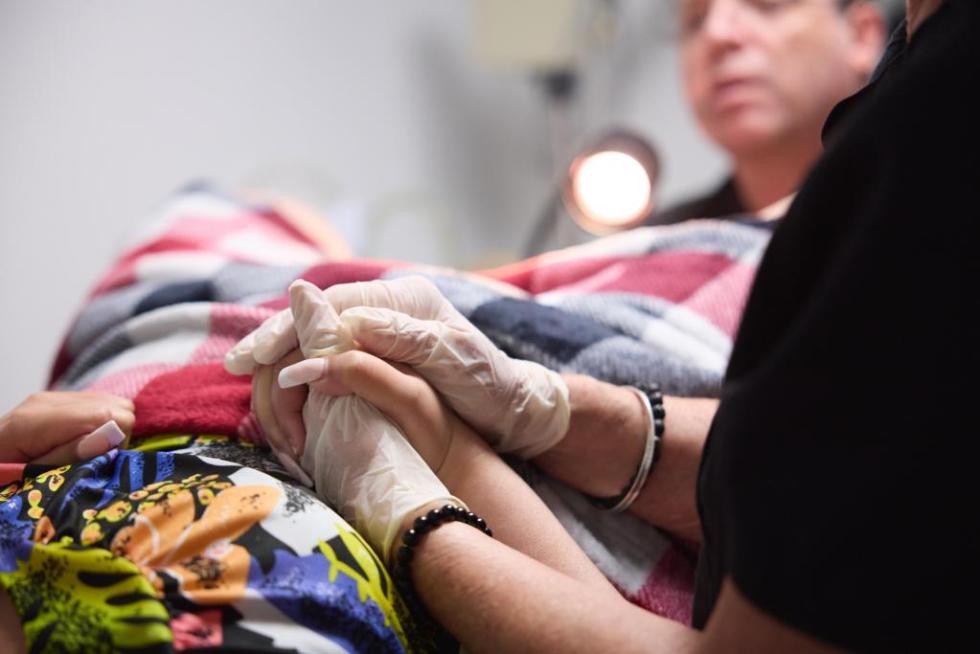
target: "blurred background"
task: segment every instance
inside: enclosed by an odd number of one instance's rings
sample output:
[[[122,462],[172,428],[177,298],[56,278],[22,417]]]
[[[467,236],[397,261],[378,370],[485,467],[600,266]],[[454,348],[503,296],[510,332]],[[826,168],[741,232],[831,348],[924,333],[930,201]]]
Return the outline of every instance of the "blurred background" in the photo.
[[[561,176],[575,153],[612,128],[626,128],[655,145],[662,165],[656,195],[661,206],[716,184],[725,170],[725,158],[703,139],[683,103],[675,55],[675,21],[669,0],[433,0],[424,2],[305,0],[226,0],[161,2],[0,0],[0,302],[4,317],[0,341],[0,414],[42,386],[57,345],[83,296],[135,226],[185,183],[204,180],[225,189],[263,188],[304,201],[324,215],[350,242],[355,254],[479,269],[523,257],[538,223],[552,210]],[[535,250],[583,241],[589,236],[566,219],[537,241]]]

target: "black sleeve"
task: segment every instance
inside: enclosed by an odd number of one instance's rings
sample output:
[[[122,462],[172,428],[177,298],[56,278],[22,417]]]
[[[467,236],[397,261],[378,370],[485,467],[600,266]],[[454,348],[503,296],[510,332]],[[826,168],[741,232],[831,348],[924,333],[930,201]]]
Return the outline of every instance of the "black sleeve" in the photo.
[[[751,296],[732,357],[721,402],[702,464],[698,497],[706,539],[698,590],[702,621],[709,612],[722,579],[729,575],[752,603],[786,623],[824,640],[859,650],[936,651],[945,643],[979,642],[972,623],[978,583],[980,500],[976,439],[980,436],[980,333],[975,312],[980,308],[980,140],[977,136],[980,105],[964,91],[980,81],[969,41],[978,25],[976,3],[954,2],[942,21],[932,25],[902,71],[858,114],[812,175],[770,245]]]

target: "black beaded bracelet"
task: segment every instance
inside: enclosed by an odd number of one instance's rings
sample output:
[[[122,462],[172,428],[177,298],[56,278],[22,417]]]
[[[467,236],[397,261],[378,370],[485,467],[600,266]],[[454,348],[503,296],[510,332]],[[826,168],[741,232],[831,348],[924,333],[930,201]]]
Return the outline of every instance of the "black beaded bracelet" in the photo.
[[[645,398],[651,422],[646,439],[644,452],[636,472],[620,494],[612,497],[598,497],[588,496],[592,503],[602,509],[617,512],[623,511],[628,508],[640,493],[655,463],[659,460],[662,450],[660,445],[665,429],[665,411],[662,391],[657,383],[644,384],[639,382],[631,387]]]
[[[410,611],[428,614],[417,595],[411,580],[411,564],[414,554],[414,549],[425,535],[445,523],[457,521],[465,523],[492,537],[493,533],[484,520],[465,508],[450,504],[433,509],[415,519],[411,528],[403,534],[402,543],[395,556],[394,581]]]

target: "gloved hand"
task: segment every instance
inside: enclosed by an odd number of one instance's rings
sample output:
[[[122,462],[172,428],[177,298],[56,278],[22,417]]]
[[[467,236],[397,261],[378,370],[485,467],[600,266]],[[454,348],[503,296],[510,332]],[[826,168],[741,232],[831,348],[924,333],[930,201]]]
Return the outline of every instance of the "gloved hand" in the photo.
[[[451,408],[481,433],[497,451],[513,453],[524,458],[532,458],[556,445],[566,434],[571,414],[567,387],[560,375],[536,363],[511,359],[492,343],[450,304],[432,283],[420,276],[333,286],[320,293],[339,314],[339,323],[323,329],[315,324],[294,326],[288,311],[275,315],[228,352],[224,366],[234,374],[246,374],[260,365],[273,364],[295,347],[298,333],[311,344],[311,352],[331,347],[358,348],[388,360],[408,364],[440,393]]]
[[[419,508],[433,502],[464,504],[452,496],[426,462],[406,439],[401,429],[373,406],[356,395],[329,396],[312,385],[302,414],[307,436],[300,464],[310,474],[320,495],[338,509],[377,550],[388,561],[393,541],[406,518]],[[305,355],[322,356],[334,353],[330,347],[321,348],[319,336],[338,328],[337,315],[319,290],[307,282],[299,281],[290,286],[290,304],[300,335],[300,345]]]

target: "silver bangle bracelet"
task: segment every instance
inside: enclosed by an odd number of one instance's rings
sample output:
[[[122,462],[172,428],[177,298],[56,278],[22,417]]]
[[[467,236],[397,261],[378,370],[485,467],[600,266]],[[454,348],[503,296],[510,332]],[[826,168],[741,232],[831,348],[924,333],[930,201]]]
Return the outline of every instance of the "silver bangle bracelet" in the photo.
[[[628,386],[627,388],[636,394],[640,399],[646,413],[649,427],[646,434],[643,453],[637,470],[626,489],[618,496],[607,498],[591,498],[592,502],[601,508],[613,512],[622,512],[629,508],[639,495],[643,488],[648,478],[654,462],[658,459],[657,452],[663,430],[663,408],[660,403],[655,411],[647,393],[636,387]],[[656,392],[658,398],[662,397],[657,388]]]

